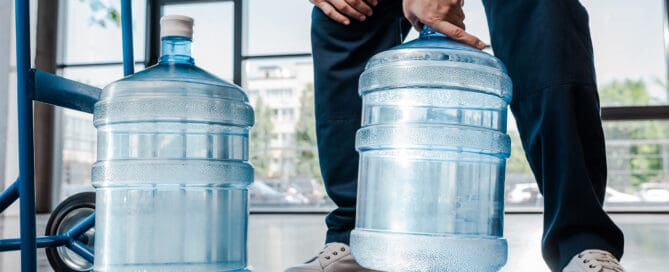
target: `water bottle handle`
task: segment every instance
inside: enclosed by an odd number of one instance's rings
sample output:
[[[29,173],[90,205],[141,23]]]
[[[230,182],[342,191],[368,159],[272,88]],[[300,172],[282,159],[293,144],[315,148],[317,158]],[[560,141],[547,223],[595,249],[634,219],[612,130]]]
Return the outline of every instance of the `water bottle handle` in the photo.
[[[442,33],[438,32],[434,30],[430,27],[426,25],[424,25],[422,30],[420,33],[420,38],[433,38],[437,37],[444,38],[448,38],[448,36]]]

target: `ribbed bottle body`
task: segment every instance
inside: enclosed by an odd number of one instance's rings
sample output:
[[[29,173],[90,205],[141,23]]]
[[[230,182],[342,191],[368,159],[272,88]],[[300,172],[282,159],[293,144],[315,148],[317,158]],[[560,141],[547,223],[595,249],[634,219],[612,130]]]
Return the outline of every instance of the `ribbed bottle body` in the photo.
[[[253,169],[248,160],[249,129],[253,124],[253,112],[243,91],[234,85],[221,81],[190,64],[161,63],[138,74],[116,82],[105,88],[100,101],[96,104],[94,121],[98,134],[98,160],[93,167],[93,182],[96,189],[96,212],[95,271],[246,271],[247,264],[248,186],[253,180]]]
[[[496,271],[506,263],[507,247],[503,235],[503,202],[505,163],[510,151],[510,140],[506,132],[507,107],[511,96],[511,82],[498,60],[487,54],[458,46],[442,37],[428,39],[424,38],[379,54],[373,58],[360,78],[360,93],[363,99],[362,128],[357,132],[356,147],[360,154],[356,227],[351,236],[352,252],[359,263],[369,268],[386,271]]]

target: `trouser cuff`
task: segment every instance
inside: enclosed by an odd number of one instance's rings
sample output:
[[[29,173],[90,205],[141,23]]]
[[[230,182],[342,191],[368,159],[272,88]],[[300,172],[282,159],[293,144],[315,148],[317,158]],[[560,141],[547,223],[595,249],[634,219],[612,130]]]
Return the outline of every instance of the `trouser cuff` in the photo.
[[[326,236],[326,243],[331,243],[335,242],[347,244],[347,246],[350,242],[350,235],[351,231],[340,231],[328,230]]]

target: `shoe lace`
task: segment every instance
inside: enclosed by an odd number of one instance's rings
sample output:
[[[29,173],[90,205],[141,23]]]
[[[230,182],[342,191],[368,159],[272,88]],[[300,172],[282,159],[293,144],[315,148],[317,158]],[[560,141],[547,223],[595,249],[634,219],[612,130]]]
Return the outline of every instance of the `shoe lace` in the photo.
[[[589,271],[598,272],[624,272],[623,268],[615,257],[610,253],[605,251],[599,250],[589,250],[581,253],[577,256],[584,264],[588,265]]]

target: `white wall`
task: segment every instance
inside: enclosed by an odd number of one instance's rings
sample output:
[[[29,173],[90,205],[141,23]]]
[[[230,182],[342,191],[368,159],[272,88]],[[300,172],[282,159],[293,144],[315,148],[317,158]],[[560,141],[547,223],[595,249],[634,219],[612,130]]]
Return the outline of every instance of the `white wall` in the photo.
[[[5,62],[0,62],[0,188],[4,188],[5,184],[9,182],[7,180],[6,167],[7,161],[6,157],[8,121],[8,97],[9,81],[8,83],[10,67],[9,61]],[[12,39],[10,38],[11,16],[11,1],[0,1],[0,60],[8,60],[10,52],[10,43]]]

